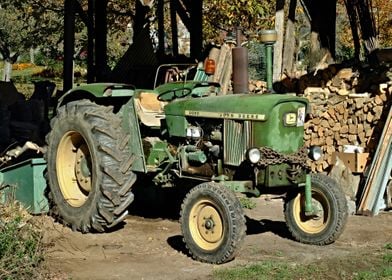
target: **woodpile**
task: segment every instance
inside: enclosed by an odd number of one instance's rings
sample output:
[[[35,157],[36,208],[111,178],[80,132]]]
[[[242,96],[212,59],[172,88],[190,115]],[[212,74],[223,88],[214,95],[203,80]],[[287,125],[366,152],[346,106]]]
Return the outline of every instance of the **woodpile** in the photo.
[[[294,92],[301,95],[308,95],[309,87],[313,93],[316,90],[327,95],[335,95],[346,96],[355,93],[362,93],[366,92],[377,93],[379,84],[382,84],[392,80],[392,73],[390,67],[383,65],[375,67],[376,66],[348,66],[337,64],[333,64],[331,65],[325,65],[316,69],[315,71],[305,74],[301,72],[298,72],[298,76],[289,76],[274,85],[274,89],[278,92],[282,93],[287,92]]]
[[[267,90],[267,83],[265,81],[257,80],[250,80],[249,83],[249,91],[253,93],[265,93]]]
[[[305,145],[310,146],[316,145],[322,147],[324,154],[322,159],[317,162],[311,162],[311,170],[319,172],[327,171],[333,163],[333,157],[335,152],[343,152],[346,145],[354,145],[361,149],[372,152],[377,145],[379,133],[383,126],[382,120],[385,120],[392,98],[392,82],[379,84],[377,94],[357,94],[353,93],[341,95],[337,94],[332,95],[322,90],[318,92],[315,88],[308,96],[312,107],[311,117],[305,124]],[[339,83],[346,83],[347,79],[341,79]]]

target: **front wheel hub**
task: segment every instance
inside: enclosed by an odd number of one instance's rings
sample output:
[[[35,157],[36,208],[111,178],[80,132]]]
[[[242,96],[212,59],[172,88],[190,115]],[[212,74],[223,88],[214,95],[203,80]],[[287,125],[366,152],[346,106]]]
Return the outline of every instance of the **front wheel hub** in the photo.
[[[89,156],[89,152],[87,147],[85,144],[83,145],[77,149],[76,156],[75,172],[76,178],[81,188],[87,192],[91,192],[91,164]]]
[[[205,250],[213,250],[219,247],[222,241],[224,233],[224,230],[222,218],[214,203],[208,200],[201,200],[192,207],[190,218],[190,229],[194,239],[198,246]]]
[[[207,230],[212,230],[214,227],[215,226],[213,220],[211,219],[207,219],[204,225]]]

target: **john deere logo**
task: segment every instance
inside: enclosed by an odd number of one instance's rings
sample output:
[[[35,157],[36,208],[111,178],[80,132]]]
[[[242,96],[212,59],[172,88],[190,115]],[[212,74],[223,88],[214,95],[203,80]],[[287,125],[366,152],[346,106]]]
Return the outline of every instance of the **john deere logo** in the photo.
[[[295,113],[288,113],[284,115],[284,125],[288,126],[292,126],[297,125],[297,114]]]

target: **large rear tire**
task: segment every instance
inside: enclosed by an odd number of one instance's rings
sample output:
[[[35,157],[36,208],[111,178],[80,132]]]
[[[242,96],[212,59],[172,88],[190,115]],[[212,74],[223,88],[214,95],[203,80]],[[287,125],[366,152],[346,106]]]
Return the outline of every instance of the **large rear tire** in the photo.
[[[130,137],[124,133],[121,127],[121,120],[112,112],[113,108],[98,105],[87,100],[81,100],[69,103],[59,108],[57,116],[51,122],[52,131],[47,135],[48,150],[46,154],[47,166],[47,177],[49,185],[49,196],[51,207],[50,213],[64,224],[70,226],[75,230],[85,232],[95,231],[102,232],[114,226],[123,220],[127,214],[127,208],[133,200],[133,195],[130,189],[136,180],[136,176],[131,170],[133,156],[129,153],[128,142]]]
[[[348,213],[345,195],[341,188],[337,185],[336,181],[322,174],[312,174],[311,180],[312,188],[312,203],[314,214],[310,215],[305,215],[304,207],[305,201],[305,195],[303,190],[299,192],[292,192],[288,193],[285,203],[284,211],[287,226],[294,239],[302,243],[317,245],[326,245],[334,242],[342,233],[346,224]]]
[[[193,188],[186,196],[182,205],[180,221],[185,244],[193,258],[199,261],[216,264],[224,263],[229,261],[235,257],[238,252],[243,240],[245,236],[246,228],[244,215],[239,201],[233,192],[219,184],[210,182],[201,184]]]

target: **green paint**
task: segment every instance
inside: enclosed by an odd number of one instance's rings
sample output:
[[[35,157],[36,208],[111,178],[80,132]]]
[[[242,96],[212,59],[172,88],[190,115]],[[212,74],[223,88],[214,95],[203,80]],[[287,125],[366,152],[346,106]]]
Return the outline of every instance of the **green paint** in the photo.
[[[264,170],[259,171],[257,178],[258,185],[263,185],[267,187],[281,187],[288,186],[297,185],[305,183],[305,173],[303,172],[296,176],[294,181],[290,180],[287,172],[289,165],[285,163],[281,164],[270,165]]]
[[[273,88],[273,69],[272,71],[273,63],[272,64],[273,56],[273,44],[266,44],[265,49],[266,47],[266,69],[267,87],[270,92]]]
[[[162,141],[158,141],[158,138],[157,141],[147,143],[150,145],[145,144],[144,146],[144,150],[147,160],[147,165],[149,169],[158,167],[159,166],[168,159],[168,146],[167,142]]]
[[[46,168],[46,163],[44,159],[38,158],[29,160],[1,169],[0,172],[1,184],[6,187],[2,191],[0,198],[0,202],[11,201],[14,199],[18,200],[32,214],[38,214],[47,212],[49,209],[49,205],[45,193],[46,181],[43,175],[44,171]]]
[[[129,135],[128,147],[131,152],[135,158],[132,166],[132,171],[147,172],[147,170],[143,148],[139,121],[136,115],[136,111],[135,111],[133,99],[130,99],[126,104],[122,106],[120,110],[117,114],[121,119],[122,123],[121,124],[123,129],[125,133]]]
[[[177,99],[166,105],[164,109],[166,117],[168,131],[171,136],[180,136],[185,137],[186,121],[186,117],[197,117],[197,112],[200,112],[200,117],[206,118],[210,112],[211,118],[232,119],[236,119],[240,118],[247,119],[257,119],[260,121],[255,121],[254,144],[259,146],[272,145],[269,147],[275,148],[275,143],[278,137],[284,136],[284,139],[278,143],[276,150],[282,152],[294,152],[302,145],[303,127],[283,127],[283,114],[280,110],[287,110],[291,112],[296,112],[299,107],[307,107],[308,103],[307,99],[298,97],[291,95],[266,94],[262,95],[238,94],[234,95],[216,96],[209,97]],[[265,115],[262,121],[260,115]],[[193,116],[184,116],[187,114]],[[267,121],[272,118],[271,122]]]
[[[283,121],[286,113],[292,112],[297,114],[298,109],[307,105],[305,101],[301,100],[293,100],[289,101],[283,102],[274,106],[269,113],[267,122],[254,122],[253,127],[253,140],[254,146],[259,147],[267,146],[279,152],[286,153],[293,153],[299,150],[303,145],[304,126],[285,126]]]
[[[168,127],[168,132],[171,137],[173,136],[182,137],[186,137],[186,129],[188,125],[188,123],[185,117],[184,116],[180,116],[166,115],[165,119],[166,125],[167,129]]]
[[[306,174],[305,192],[305,209],[304,209],[306,214],[312,214],[313,212],[312,200],[311,183],[311,176],[310,174]]]
[[[260,196],[260,192],[256,187],[255,189],[254,185],[252,181],[220,181],[221,184],[235,192],[252,194],[253,195],[257,197]]]
[[[187,157],[189,161],[198,163],[203,164],[207,161],[207,157],[203,151],[199,150],[198,151],[190,152],[187,153]]]

